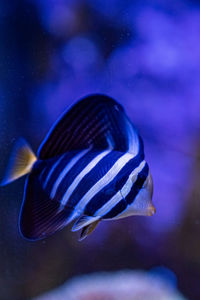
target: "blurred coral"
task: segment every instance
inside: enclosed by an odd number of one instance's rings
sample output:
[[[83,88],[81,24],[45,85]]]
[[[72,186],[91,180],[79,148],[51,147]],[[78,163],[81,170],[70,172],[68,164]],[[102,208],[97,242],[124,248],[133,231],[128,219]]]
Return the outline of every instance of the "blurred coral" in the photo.
[[[187,300],[173,287],[172,287],[168,281],[153,274],[142,271],[130,271],[126,270],[113,273],[104,272],[81,276],[72,279],[62,286],[42,296],[34,299],[37,300],[65,300],[63,299],[72,300],[142,300]]]

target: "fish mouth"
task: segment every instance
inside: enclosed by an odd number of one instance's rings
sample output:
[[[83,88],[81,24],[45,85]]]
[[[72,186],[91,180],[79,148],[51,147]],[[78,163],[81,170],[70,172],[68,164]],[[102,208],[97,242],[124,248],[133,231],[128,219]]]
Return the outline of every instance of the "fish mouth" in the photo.
[[[152,205],[148,207],[147,212],[147,216],[153,216],[156,212],[156,208]]]

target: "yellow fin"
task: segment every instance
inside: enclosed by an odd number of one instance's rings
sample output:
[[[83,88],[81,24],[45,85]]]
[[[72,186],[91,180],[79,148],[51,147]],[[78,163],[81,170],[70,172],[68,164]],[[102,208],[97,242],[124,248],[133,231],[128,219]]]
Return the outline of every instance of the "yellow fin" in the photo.
[[[15,145],[9,161],[6,173],[1,183],[1,186],[5,185],[29,173],[34,163],[37,159],[35,155],[29,146],[24,139],[20,138]]]

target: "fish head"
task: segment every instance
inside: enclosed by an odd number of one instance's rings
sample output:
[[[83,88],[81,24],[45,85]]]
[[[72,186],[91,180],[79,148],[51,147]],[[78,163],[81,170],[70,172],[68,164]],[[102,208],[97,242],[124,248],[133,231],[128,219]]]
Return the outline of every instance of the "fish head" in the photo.
[[[149,171],[148,175],[143,185],[140,189],[136,196],[131,203],[132,204],[129,204],[127,208],[118,218],[123,218],[129,216],[137,215],[142,216],[153,216],[156,211],[154,206],[152,202],[153,190],[153,181],[151,173]],[[133,182],[137,179],[132,177],[131,177],[132,182]],[[140,175],[136,174],[134,176],[138,177]]]
[[[153,216],[156,211],[156,210],[152,202],[153,192],[153,181],[152,176],[150,170],[148,174],[148,175],[143,185],[133,202],[131,206],[132,213],[135,215]]]
[[[141,192],[141,196],[140,194],[141,200],[139,201],[145,201],[143,202],[147,205],[145,206],[146,214],[149,216],[153,216],[156,211],[156,210],[152,202],[153,192],[153,181],[152,176],[150,170],[147,178],[143,185]]]

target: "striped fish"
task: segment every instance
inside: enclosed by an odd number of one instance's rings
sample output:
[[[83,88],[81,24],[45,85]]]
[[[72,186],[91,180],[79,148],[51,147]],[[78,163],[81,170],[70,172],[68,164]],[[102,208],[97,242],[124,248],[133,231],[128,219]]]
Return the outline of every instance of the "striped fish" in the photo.
[[[121,105],[111,98],[104,95],[92,95],[82,99],[63,114],[50,131],[40,146],[36,157],[25,141],[21,139],[15,147],[2,185],[6,184],[28,173],[25,186],[24,197],[19,220],[21,234],[26,238],[32,240],[42,239],[61,229],[71,222],[75,221],[71,231],[81,230],[81,240],[91,233],[101,220],[117,219],[133,215],[153,215],[155,209],[152,203],[153,182],[149,168],[144,158],[143,142],[136,129],[130,121]]]

